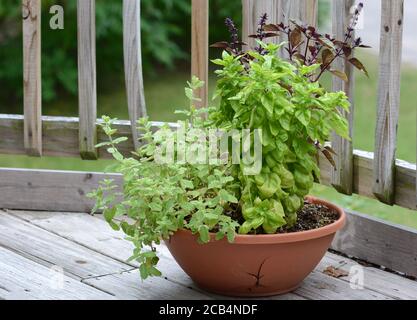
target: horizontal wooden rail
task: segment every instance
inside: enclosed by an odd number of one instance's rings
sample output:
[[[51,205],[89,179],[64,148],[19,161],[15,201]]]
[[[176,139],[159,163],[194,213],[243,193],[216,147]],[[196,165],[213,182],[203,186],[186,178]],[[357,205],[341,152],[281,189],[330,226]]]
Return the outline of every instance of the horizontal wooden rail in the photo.
[[[42,117],[43,127],[43,147],[45,156],[65,156],[74,157],[79,156],[78,143],[78,118],[50,117]],[[395,204],[399,205],[406,208],[416,209],[415,197],[416,181],[416,165],[411,164],[403,161],[396,161],[395,192]],[[13,154],[25,154],[25,149],[21,138],[21,134],[23,127],[23,116],[17,115],[0,115],[0,153]],[[372,188],[373,172],[373,154],[360,151],[354,151],[354,163],[353,192],[368,197],[375,198]],[[130,121],[116,121],[115,126],[118,131],[118,135],[129,137],[129,141],[124,142],[120,146],[121,151],[126,154],[129,154],[133,147]],[[334,169],[325,158],[321,158],[320,163],[320,167],[322,171],[322,183],[329,186],[332,186],[332,174]],[[104,134],[101,129],[98,129],[98,143],[107,141],[107,137]],[[99,155],[103,158],[111,158],[105,150],[100,150]],[[154,122],[155,128],[160,127],[162,122]]]
[[[31,210],[42,211],[79,212],[90,213],[94,205],[94,200],[89,199],[86,195],[98,186],[98,182],[106,178],[117,180],[122,185],[122,176],[117,174],[110,174],[64,171],[33,170],[23,169],[8,169],[0,168],[0,209],[7,209]]]
[[[96,121],[97,100],[96,89],[95,12],[95,0],[78,0],[79,118],[41,117],[41,76],[40,0],[22,0],[23,7],[24,105],[24,115],[0,115],[0,154],[20,154],[77,157],[81,155],[83,159],[112,158],[105,150],[95,150],[95,144],[108,140]],[[334,138],[334,147],[339,155],[337,172],[323,156],[319,161],[323,184],[336,187],[339,191],[347,194],[354,193],[416,210],[416,165],[395,160],[399,102],[399,88],[403,19],[403,0],[382,0],[380,76],[375,154],[352,150],[351,142]],[[112,174],[0,168],[0,208],[51,211],[90,212],[95,202],[86,197],[87,193],[97,187],[99,181],[105,178],[112,178],[122,187],[122,175]],[[417,277],[417,231],[352,212],[348,212],[348,224],[337,236],[332,247],[337,251]],[[130,139],[119,146],[122,153],[129,155],[136,145],[135,119],[146,114],[143,88],[140,34],[140,0],[124,0],[124,45],[126,80],[130,121],[118,121],[114,124],[119,136],[125,136]],[[271,22],[288,22],[291,18],[315,25],[317,21],[318,0],[243,0],[243,33],[245,37],[256,30],[256,24],[261,13],[268,13]],[[192,0],[192,72],[207,83],[200,91],[202,101],[199,106],[207,105],[209,9],[209,0]],[[340,37],[343,33],[352,0],[334,0],[333,20],[335,33]],[[334,89],[346,91],[352,101],[353,95],[353,72],[340,61],[339,69],[345,69],[351,80],[348,86],[337,79],[334,83]],[[154,129],[160,127],[164,123],[154,122]],[[349,114],[349,122],[353,127],[353,115]]]
[[[401,226],[376,218],[364,215],[359,213],[347,211],[347,223],[343,229],[337,234],[335,239],[332,244],[332,249],[354,258],[355,258],[402,273],[408,276],[417,277],[417,230]]]
[[[75,117],[56,117],[42,116],[43,134],[43,140],[44,156],[79,157],[78,141],[79,119]],[[0,114],[0,154],[24,154],[25,150],[22,142],[20,138],[23,127],[23,116],[17,115],[6,115]],[[117,120],[113,126],[118,130],[118,136],[122,136],[129,137],[129,141],[123,143],[119,145],[120,149],[123,153],[128,154],[133,150],[132,134],[130,121]],[[98,143],[103,142],[108,140],[101,128],[97,128]],[[102,158],[112,158],[105,150],[99,150],[99,156]],[[161,126],[162,122],[154,122],[155,127]],[[96,126],[101,122],[101,120],[97,118]]]
[[[416,171],[416,165],[398,159],[395,164],[396,172],[394,179],[395,183],[395,195],[394,204],[414,210],[416,209],[415,197],[416,183],[415,179]],[[374,199],[378,199],[374,195],[372,186],[373,172],[374,154],[369,152],[354,150],[353,155],[353,191],[354,193]],[[334,169],[328,161],[324,157],[320,157],[320,167],[322,174],[321,184],[331,186],[332,184],[331,176]]]

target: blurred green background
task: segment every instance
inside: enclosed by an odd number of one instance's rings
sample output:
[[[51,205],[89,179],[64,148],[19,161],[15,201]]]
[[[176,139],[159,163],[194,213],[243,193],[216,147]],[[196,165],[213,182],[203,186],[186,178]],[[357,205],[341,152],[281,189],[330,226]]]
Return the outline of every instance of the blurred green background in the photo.
[[[142,40],[146,101],[151,120],[174,121],[178,118],[173,112],[187,107],[187,101],[183,94],[183,89],[190,76],[190,33],[191,13],[190,0],[142,0]],[[43,0],[42,27],[43,115],[76,116],[78,107],[77,94],[76,0]],[[98,114],[127,119],[127,105],[124,85],[122,39],[122,1],[97,0],[97,59],[98,81]],[[22,114],[22,65],[20,0],[0,0],[0,113]],[[356,78],[354,148],[373,151],[377,100],[378,59],[376,55],[369,51],[357,53],[369,70],[370,79],[358,74]],[[404,65],[401,82],[401,107],[398,146],[398,157],[414,163],[416,152],[416,124],[415,87],[417,83],[417,67]],[[348,208],[411,227],[417,228],[417,212],[402,208],[385,206],[376,201],[357,196],[345,197],[326,187],[316,186],[314,194],[338,203]],[[0,155],[0,167],[38,168],[66,170],[102,171],[111,163],[107,161],[86,162],[76,159],[47,158],[38,159],[21,156]],[[210,43],[227,39],[228,35],[223,23],[224,17],[231,17],[241,26],[241,1],[210,0]],[[49,26],[49,6],[59,4],[65,8],[65,30],[51,30]],[[320,4],[320,26],[328,27],[329,2],[323,0]],[[211,76],[209,85],[212,91],[215,84],[215,77]],[[325,86],[330,87],[330,78],[325,78]],[[213,57],[220,52],[211,51]]]

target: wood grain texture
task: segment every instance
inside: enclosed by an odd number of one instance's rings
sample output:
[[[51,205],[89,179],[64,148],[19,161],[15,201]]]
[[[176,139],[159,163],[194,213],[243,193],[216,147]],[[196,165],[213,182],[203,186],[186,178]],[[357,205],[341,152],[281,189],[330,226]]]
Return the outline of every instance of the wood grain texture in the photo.
[[[64,275],[63,280],[64,285],[62,289],[58,290],[52,286],[51,278],[54,274],[49,268],[36,263],[0,246],[0,299],[13,300],[111,300],[115,298],[109,294],[82,283]]]
[[[79,280],[87,278],[127,271],[133,269],[129,265],[114,260],[78,244],[58,236],[37,226],[31,224],[4,212],[0,211],[0,246],[1,246],[20,254],[26,258],[50,268],[54,266],[62,267],[67,276]]]
[[[363,290],[355,290],[350,287],[350,284],[340,279],[329,277],[318,270],[311,273],[298,289],[294,291],[296,293],[310,300],[391,300],[393,299],[385,295],[366,288]]]
[[[97,117],[97,91],[96,68],[96,45],[95,6],[95,0],[77,0],[78,50],[78,84],[79,106],[79,149],[82,159],[91,160],[97,159],[97,152],[95,146],[97,143],[96,121]]]
[[[366,265],[361,265],[353,260],[328,252],[325,257],[321,262],[316,270],[323,272],[327,267],[332,266],[349,274],[347,276],[340,279],[349,283],[356,274],[350,272],[352,267],[355,268],[359,268],[363,270],[364,280],[364,287],[382,294],[396,300],[413,300],[417,299],[417,281],[412,281],[402,276],[392,273],[388,273],[382,269]]]
[[[81,212],[91,212],[95,202],[85,196],[98,186],[99,181],[106,177],[115,179],[121,186],[122,182],[122,177],[118,175],[106,175],[97,173],[54,171],[32,170],[18,169],[0,169],[0,208],[31,210],[60,211]]]
[[[212,296],[203,292],[195,286],[176,264],[171,257],[161,256],[160,268],[164,274],[164,278],[156,278],[141,283],[137,263],[125,261],[132,255],[133,245],[125,239],[125,235],[121,231],[117,232],[111,229],[105,221],[96,217],[82,213],[77,213],[18,211],[9,211],[9,215],[24,221],[26,225],[30,225],[52,233],[62,241],[93,251],[91,259],[84,259],[89,265],[97,254],[113,259],[108,268],[119,264],[125,266],[133,271],[109,272],[100,274],[96,277],[87,277],[83,282],[112,293],[119,299],[146,299],[155,298],[175,299],[174,291],[182,292],[185,296],[181,299],[208,299]],[[54,260],[60,260],[60,254],[68,256],[69,263],[74,255],[70,249],[57,254]],[[39,250],[42,255],[42,245],[39,245],[39,239],[35,239],[36,247],[32,251],[34,256],[39,256]],[[96,268],[100,268],[100,263],[96,263]],[[172,293],[164,293],[166,289]],[[44,236],[41,232],[39,238]],[[0,244],[2,243],[0,235]],[[91,266],[86,268],[91,269]]]
[[[71,173],[39,172],[36,178],[28,181],[38,181],[30,186],[27,179],[28,173],[20,172],[21,178],[11,169],[8,176],[2,168],[0,172],[0,181],[11,181],[15,180],[14,184],[1,182],[0,193],[0,207],[45,210],[73,211],[78,208],[82,211],[89,212],[93,204],[86,199],[83,193],[96,187],[98,181],[106,177],[121,181],[121,177],[117,175],[105,175],[95,174],[91,175],[79,173],[72,177]],[[370,262],[385,266],[410,275],[417,275],[417,271],[415,262],[417,249],[417,235],[415,231],[373,218],[352,213],[348,213],[349,217],[349,223],[345,230],[341,231],[334,245],[334,249],[339,251]],[[373,172],[370,165],[367,170],[359,171],[365,175]],[[9,200],[16,194],[20,194],[19,200]],[[49,199],[45,199],[42,195],[47,193],[51,194]],[[410,199],[414,198],[414,191],[410,191]],[[58,203],[52,203],[52,199],[59,199]],[[415,181],[413,174],[409,180]],[[398,172],[405,171],[403,166]],[[60,236],[72,236],[61,233]],[[357,158],[354,162],[362,162]],[[119,255],[120,260],[125,258]]]
[[[23,31],[23,79],[24,101],[24,113],[25,117],[24,126],[24,144],[26,153],[31,156],[42,156],[42,133],[41,114],[42,104],[41,97],[42,93],[41,88],[41,0],[23,0],[22,5]]]
[[[415,179],[416,165],[401,160],[397,160],[396,163],[395,186],[395,198],[394,200],[396,205],[414,210],[416,209],[415,198],[416,183]],[[371,198],[376,199],[372,187],[374,154],[357,150],[354,150],[354,162],[353,193]],[[331,178],[334,169],[323,155],[320,159],[321,179],[321,183],[325,185],[331,186],[332,182]]]
[[[125,240],[125,234],[121,231],[115,231],[110,227],[101,214],[92,215],[76,212],[58,212],[36,211],[24,211],[8,210],[7,212],[12,215],[41,228],[49,231],[63,238],[100,253],[113,259],[125,263],[131,256],[134,245],[130,242]],[[132,266],[137,266],[136,262],[134,261],[127,263]]]
[[[268,16],[268,21],[271,23],[278,23],[282,21],[282,0],[266,0],[262,1],[252,0],[242,0],[243,16],[242,38],[244,42],[248,43],[248,45],[253,49],[256,45],[255,39],[247,37],[256,33],[261,15],[267,12]],[[279,38],[271,38],[266,40],[268,42],[279,43]]]
[[[189,288],[173,283],[162,278],[153,277],[143,282],[140,281],[139,271],[133,271],[120,274],[111,275],[103,277],[86,279],[82,282],[113,294],[117,299],[126,300],[138,300],[142,299],[157,300],[210,300],[209,296]]]
[[[42,116],[43,134],[43,147],[45,156],[71,156],[69,157],[79,156],[78,137],[79,118],[66,117],[54,117]],[[23,117],[19,115],[6,115],[0,114],[0,132],[2,139],[0,139],[0,153],[9,154],[24,154],[25,151],[20,138],[23,125]],[[130,121],[117,120],[114,124],[114,128],[118,130],[117,137],[124,136],[129,138],[129,140],[119,145],[121,151],[125,154],[130,154],[134,147],[133,145],[131,125]],[[108,137],[104,133],[101,127],[97,127],[97,134],[98,143],[108,141]],[[102,158],[111,158],[104,148],[98,150],[98,155]],[[152,122],[154,129],[160,128],[164,123],[161,122]],[[97,119],[97,125],[103,122],[99,119]],[[174,128],[177,124],[171,124]]]
[[[311,25],[316,26],[318,21],[318,0],[282,0],[283,22],[288,23],[292,19],[303,23]]]
[[[134,144],[136,149],[139,147],[137,127],[136,123],[138,119],[147,115],[142,68],[141,30],[141,12],[140,10],[141,0],[123,0],[123,27],[124,49],[124,58],[125,78],[127,94],[127,98],[129,113],[129,118],[131,122],[131,127]]]
[[[116,232],[109,227],[102,215],[97,215],[93,216],[80,213],[44,212],[22,211],[10,211],[11,214],[35,225],[55,233],[62,237],[121,262],[125,262],[132,254],[133,244],[125,239],[123,232]],[[194,290],[210,298],[219,298],[219,296],[207,293],[198,288],[184,272],[178,266],[165,246],[162,245],[157,248],[160,255],[160,263],[158,267],[166,280]],[[277,297],[277,299],[304,299],[296,294],[289,294],[284,297]],[[125,278],[130,278],[133,283],[138,281],[137,271],[132,272],[137,277],[126,275],[122,276]],[[139,266],[136,262],[128,262],[133,266]],[[131,294],[139,294],[140,290],[134,290]]]
[[[378,101],[377,122],[375,140],[375,153],[374,172],[373,191],[376,197],[381,201],[388,204],[394,204],[395,194],[395,166],[397,142],[397,134],[400,103],[400,82],[401,68],[402,46],[404,0],[382,0],[381,36],[380,47],[379,80]]]
[[[306,279],[301,287],[292,294],[269,298],[273,299],[404,299],[411,299],[417,295],[417,291],[413,293],[413,290],[417,287],[417,283],[411,281],[375,268],[364,268],[365,282],[365,290],[353,290],[350,286],[350,276],[342,279],[334,279],[322,273],[325,268],[331,265],[336,267],[347,268],[348,273],[351,266],[358,265],[352,260],[328,253],[313,273]],[[122,232],[114,232],[103,219],[101,215],[93,216],[77,213],[37,212],[29,211],[12,211],[10,214],[56,234],[66,239],[119,261],[123,261],[130,255],[132,248],[131,243],[125,240]],[[129,299],[143,297],[147,295],[143,289],[134,285],[138,282],[137,270],[119,275],[100,277],[105,282],[101,284],[98,279],[90,279],[86,282],[113,293],[116,297]],[[197,292],[198,297],[203,293],[206,298],[219,298],[219,296],[201,292],[192,282],[188,276],[177,265],[166,246],[162,245],[158,247],[158,252],[161,259],[159,267],[166,279],[181,286],[191,288]],[[169,293],[174,288],[167,282],[156,282],[152,284],[155,288],[148,294],[153,297],[159,296],[158,291],[168,289]],[[122,292],[122,288],[118,282],[122,283],[124,288],[129,288],[126,292]]]
[[[78,156],[78,118],[42,117],[43,121],[44,142],[44,154],[50,156]],[[416,210],[416,197],[415,193],[416,187],[416,165],[398,160],[396,162],[395,187],[395,204],[407,208]],[[13,154],[24,154],[25,150],[20,138],[21,130],[23,126],[23,116],[13,115],[0,115],[0,153]],[[373,153],[364,152],[356,150],[354,152],[354,163],[353,192],[360,195],[375,198],[372,188],[373,174]],[[120,150],[127,155],[133,150],[133,146],[131,138],[131,129],[129,121],[116,121],[115,126],[118,131],[118,136],[124,136],[129,137],[129,141],[120,144]],[[320,167],[322,175],[321,180],[323,184],[332,186],[332,174],[334,169],[323,156],[320,160]],[[98,131],[98,143],[107,141],[107,138],[100,128]],[[99,153],[102,158],[108,158],[110,157],[105,150],[100,150]],[[156,122],[152,123],[156,131],[163,123]],[[25,203],[26,200],[17,199],[17,203]],[[24,209],[35,209],[26,206]],[[171,124],[173,128],[176,124]],[[59,211],[64,209],[54,209]]]
[[[288,25],[292,25],[291,20],[294,20],[302,24],[306,24],[314,26],[317,26],[318,22],[318,0],[282,0],[282,16],[279,20]],[[289,42],[288,36],[284,35],[280,37],[280,42]],[[288,52],[281,50],[281,56],[288,57]]]
[[[380,299],[386,300],[395,299],[414,299],[417,295],[417,282],[409,280],[394,274],[372,267],[359,265],[353,260],[329,253],[328,252],[317,267],[294,293],[270,298],[275,300],[302,299],[326,300],[333,299],[359,299],[363,300]],[[132,248],[130,243],[123,239],[122,232],[114,232],[104,221],[101,216],[94,216],[78,213],[71,213],[20,211],[13,211],[3,216],[11,218],[4,223],[11,230],[17,230],[18,234],[25,233],[26,228],[30,229],[27,241],[33,242],[37,245],[29,244],[27,251],[32,256],[43,256],[42,249],[42,239],[47,242],[44,234],[48,232],[59,238],[57,246],[62,242],[67,242],[94,252],[92,259],[98,254],[117,261],[124,260],[131,252]],[[199,299],[218,299],[222,297],[203,292],[197,288],[183,271],[179,267],[165,246],[161,245],[157,248],[161,259],[159,266],[165,278],[154,278],[141,283],[138,274],[137,270],[107,275],[103,275],[82,280],[83,283],[88,284],[109,293],[120,299],[148,299],[152,298],[165,299],[181,298],[190,300]],[[323,273],[329,265],[350,272],[352,267],[360,267],[364,276],[364,288],[360,290],[351,289],[350,282],[355,273],[336,279]],[[48,260],[55,261],[65,260],[68,251],[58,252],[52,250]],[[18,244],[12,244],[16,249],[16,253],[22,253],[24,240],[19,236]],[[18,223],[17,227],[10,225],[10,219],[13,223]],[[39,239],[37,237],[36,229],[40,230]],[[67,259],[72,259],[71,253]],[[16,263],[13,259],[11,264]],[[6,242],[10,243],[7,237]],[[10,268],[10,263],[6,268]]]
[[[335,158],[336,168],[332,174],[332,185],[337,191],[351,196],[353,192],[353,143],[333,133],[332,142],[332,146],[337,155]],[[344,72],[347,76],[349,81],[347,83],[334,75],[333,80],[333,92],[344,91],[348,96],[350,104],[350,113],[340,108],[341,115],[346,117],[349,123],[349,137],[353,138],[354,103],[354,92],[355,82],[353,66],[343,58],[338,58],[334,64],[334,69]],[[346,31],[351,19],[351,9],[355,2],[354,0],[336,0],[332,2],[332,9],[333,33],[337,39],[344,39]]]
[[[410,276],[417,277],[417,231],[413,229],[396,225],[380,219],[363,215],[355,212],[347,212],[348,216],[347,223],[343,230],[339,231],[332,245],[333,249],[353,257],[391,269],[405,274]]]
[[[209,45],[209,0],[192,0],[192,47],[191,68],[192,76],[197,76],[200,80],[205,82],[204,86],[194,94],[202,100],[194,103],[198,107],[203,108],[208,106],[208,75],[209,53],[208,49]]]
[[[270,297],[267,299],[272,300],[298,300],[302,299],[313,300],[347,300],[370,299],[391,299],[386,294],[376,292],[371,289],[366,288],[362,291],[354,290],[350,287],[350,284],[342,280],[330,277],[322,273],[322,266],[327,264],[328,259],[324,257],[320,264],[303,282],[300,287],[290,294],[282,296]],[[173,259],[167,248],[165,246],[158,248],[158,249],[166,259]],[[160,261],[164,263],[166,261]]]

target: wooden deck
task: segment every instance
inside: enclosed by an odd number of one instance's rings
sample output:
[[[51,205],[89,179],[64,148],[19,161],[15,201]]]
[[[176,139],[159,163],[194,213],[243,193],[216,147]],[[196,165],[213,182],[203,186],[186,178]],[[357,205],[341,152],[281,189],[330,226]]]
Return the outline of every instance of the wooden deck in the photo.
[[[114,232],[100,216],[91,216],[86,214],[18,211],[0,211],[0,299],[167,299],[182,299],[187,300],[224,298],[204,292],[197,288],[176,263],[165,248],[161,248],[162,254],[160,266],[165,278],[154,278],[141,283],[135,263],[125,263],[131,252],[131,245],[123,239],[123,235]],[[364,273],[364,289],[352,289],[350,284],[351,276],[336,278],[322,272],[330,266],[349,272],[351,266],[360,266],[354,261],[329,252],[314,272],[308,277],[300,288],[293,293],[272,298],[277,300],[286,299],[417,299],[417,282],[405,278],[373,267],[362,266]],[[64,275],[58,272],[64,269]]]

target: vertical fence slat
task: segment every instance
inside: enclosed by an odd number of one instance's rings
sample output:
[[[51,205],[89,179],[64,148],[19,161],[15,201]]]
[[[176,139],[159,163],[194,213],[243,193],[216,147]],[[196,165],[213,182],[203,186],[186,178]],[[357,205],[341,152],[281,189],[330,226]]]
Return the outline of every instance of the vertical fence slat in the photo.
[[[123,0],[123,27],[124,49],[125,80],[126,84],[128,107],[132,130],[132,136],[135,148],[139,148],[138,135],[136,121],[140,118],[146,116],[147,112],[146,108],[145,99],[142,66],[141,35],[141,12],[140,10],[141,0]]]
[[[42,144],[41,99],[41,0],[23,0],[22,5],[23,31],[23,63],[24,97],[24,144],[27,154],[33,156],[42,156]]]
[[[290,20],[294,20],[297,21],[314,26],[317,26],[318,22],[318,0],[282,0],[281,8],[282,8],[281,16],[280,20],[286,24],[290,24]],[[288,41],[287,36],[283,35],[279,41]],[[286,51],[282,51],[281,55],[287,58],[288,54]]]
[[[341,193],[352,195],[353,191],[353,146],[352,142],[333,134],[332,142],[332,146],[337,154],[335,158],[336,165],[336,169],[332,174],[332,185]],[[333,91],[345,91],[351,104],[349,113],[343,110],[339,111],[348,119],[350,132],[349,132],[351,139],[353,135],[354,103],[354,87],[355,83],[354,72],[352,65],[346,62],[345,59],[340,58],[335,63],[335,69],[345,72],[349,80],[348,84],[337,77],[333,77]],[[346,28],[350,22],[350,10],[355,3],[355,0],[333,0],[332,7],[333,33],[339,40],[345,37]]]
[[[394,186],[395,171],[397,132],[400,101],[400,81],[403,27],[403,12],[404,0],[382,0],[382,7],[379,80],[378,105],[375,145],[374,174],[374,182],[373,191],[376,197],[381,201],[388,204],[393,204],[395,196],[395,184]]]
[[[274,23],[278,23],[283,22],[288,24],[290,19],[300,20],[311,25],[317,25],[318,9],[318,0],[265,0],[261,1],[257,0],[242,0],[243,14],[243,39],[252,47],[256,44],[254,39],[249,39],[248,35],[255,33],[257,28],[259,19],[262,14],[267,13],[269,18],[269,22]],[[278,42],[283,41],[287,41],[287,39],[283,38],[279,40],[268,40]]]
[[[252,38],[248,38],[248,35],[255,34],[257,29],[260,18],[262,14],[267,13],[268,15],[268,21],[271,23],[277,23],[281,22],[282,0],[265,0],[261,1],[257,0],[242,0],[243,16],[243,20],[242,35],[243,41],[247,43],[252,48],[256,46],[256,41]],[[279,43],[279,40],[275,38],[272,38],[267,41]]]
[[[207,107],[208,103],[208,74],[209,54],[208,50],[209,42],[209,0],[192,0],[192,75],[197,77],[205,83],[204,87],[199,90],[196,94],[202,100],[195,103],[197,107]]]
[[[97,159],[97,152],[95,147],[97,139],[96,123],[97,117],[96,61],[95,16],[95,0],[77,0],[78,36],[78,83],[79,105],[79,142],[80,154],[83,159],[90,160]]]
[[[317,26],[318,16],[318,0],[282,0],[282,8],[283,20],[286,24],[291,19],[297,20],[310,25]]]

